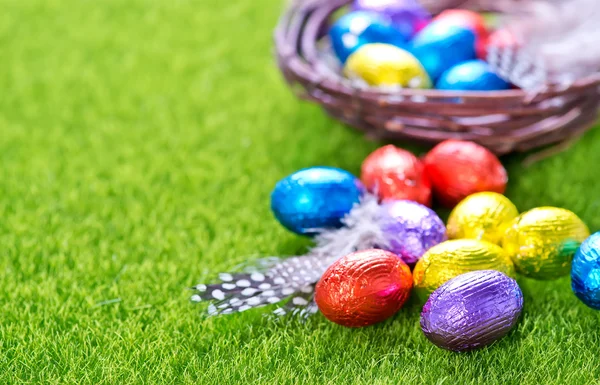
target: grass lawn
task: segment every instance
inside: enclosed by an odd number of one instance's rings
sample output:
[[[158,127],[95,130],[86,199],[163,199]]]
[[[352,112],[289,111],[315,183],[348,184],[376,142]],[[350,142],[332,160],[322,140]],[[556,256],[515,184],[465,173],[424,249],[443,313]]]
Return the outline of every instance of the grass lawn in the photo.
[[[274,182],[297,169],[313,165],[338,166],[357,173],[363,158],[378,145],[327,117],[319,108],[296,101],[284,84],[273,62],[271,34],[283,4],[280,0],[4,0],[0,18],[0,383],[165,384],[371,384],[589,384],[600,380],[600,314],[584,306],[572,295],[568,278],[549,283],[520,279],[526,300],[523,319],[512,334],[491,347],[465,355],[441,351],[426,340],[418,326],[420,307],[414,300],[390,321],[360,330],[343,329],[318,315],[306,323],[268,321],[260,310],[222,318],[202,320],[199,307],[189,303],[188,286],[208,280],[250,258],[300,253],[310,242],[287,232],[270,216],[269,195]],[[565,206],[580,215],[594,231],[600,229],[600,199],[598,194],[600,130],[595,130],[566,152],[524,169],[521,155],[504,158],[511,178],[508,194],[521,210],[543,205]]]

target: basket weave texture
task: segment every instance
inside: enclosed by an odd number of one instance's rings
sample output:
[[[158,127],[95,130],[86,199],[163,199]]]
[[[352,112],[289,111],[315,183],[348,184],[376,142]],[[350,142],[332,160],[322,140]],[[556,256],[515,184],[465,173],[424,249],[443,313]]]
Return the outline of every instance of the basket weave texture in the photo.
[[[323,52],[323,38],[329,24],[330,15],[350,2],[349,0],[304,0],[293,2],[282,17],[275,31],[275,44],[278,65],[286,80],[299,97],[319,104],[332,116],[348,125],[365,131],[369,137],[386,140],[407,140],[431,145],[447,139],[471,140],[483,145],[500,155],[512,152],[520,152],[577,138],[594,125],[600,103],[600,78],[598,74],[577,81],[567,87],[547,87],[542,91],[534,93],[516,89],[502,91],[468,92],[402,89],[393,92],[360,86],[344,78],[338,71],[332,70],[331,60]],[[435,13],[457,4],[436,0],[430,10]],[[470,2],[470,7],[489,10],[489,6],[481,7],[482,3]]]

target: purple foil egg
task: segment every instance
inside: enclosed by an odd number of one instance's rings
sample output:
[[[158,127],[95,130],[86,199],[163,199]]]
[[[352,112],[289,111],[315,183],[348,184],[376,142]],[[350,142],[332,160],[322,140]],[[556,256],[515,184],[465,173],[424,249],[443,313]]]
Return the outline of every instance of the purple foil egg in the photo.
[[[425,336],[433,343],[443,349],[460,352],[479,348],[490,344],[506,335],[516,324],[522,311],[523,301],[523,295],[516,281],[502,273],[492,270],[482,270],[463,274],[445,283],[432,293],[422,310],[420,323]]]
[[[415,264],[428,249],[446,240],[446,228],[443,222],[434,211],[427,207],[416,202],[407,200],[400,200],[398,201],[390,201],[381,205],[381,213],[378,220],[383,234],[383,238],[388,242],[386,249],[400,256],[407,264],[411,265]]]
[[[354,0],[352,9],[355,10],[376,12],[389,18],[394,26],[401,31],[408,40],[424,27],[431,19],[431,14],[415,0]]]

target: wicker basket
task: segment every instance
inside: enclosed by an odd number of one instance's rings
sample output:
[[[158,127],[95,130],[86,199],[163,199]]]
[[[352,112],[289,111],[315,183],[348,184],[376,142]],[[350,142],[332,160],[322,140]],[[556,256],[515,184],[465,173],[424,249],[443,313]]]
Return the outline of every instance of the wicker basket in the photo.
[[[432,144],[448,139],[472,140],[485,146],[498,154],[527,151],[539,147],[577,138],[594,125],[600,101],[600,76],[595,75],[585,79],[580,79],[569,87],[560,89],[553,88],[534,94],[518,90],[479,92],[457,92],[430,90],[402,90],[390,93],[372,88],[358,87],[333,70],[320,46],[330,15],[338,9],[348,4],[350,0],[304,0],[294,2],[283,16],[275,32],[275,41],[278,64],[286,80],[300,97],[320,104],[330,115],[343,122],[366,132],[368,136],[378,139],[393,140],[406,140]],[[457,5],[447,1],[433,0],[438,9],[428,7],[435,13]]]

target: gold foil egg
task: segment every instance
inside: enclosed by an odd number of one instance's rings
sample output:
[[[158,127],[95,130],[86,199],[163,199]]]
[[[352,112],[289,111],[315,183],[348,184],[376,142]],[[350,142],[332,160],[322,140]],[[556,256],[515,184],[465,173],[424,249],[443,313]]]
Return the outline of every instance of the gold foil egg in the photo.
[[[449,217],[447,225],[447,233],[449,239],[458,239],[465,238],[483,240],[497,244],[501,243],[504,233],[510,222],[519,215],[517,208],[508,198],[501,194],[493,192],[479,192],[471,195],[464,199],[454,208]]]
[[[418,295],[423,298],[427,296],[444,283],[453,278],[464,273],[479,270],[497,270],[511,277],[515,276],[514,266],[510,258],[500,246],[484,241],[469,239],[460,239],[456,240],[450,240],[439,244],[429,249],[417,263],[413,272],[414,286]]]
[[[371,85],[378,86],[398,86],[410,88],[431,88],[431,81],[427,73],[421,64],[412,54],[407,51],[392,45],[379,43],[373,44],[366,44],[362,46],[349,57],[344,68],[344,74],[350,78],[359,78]]]
[[[572,259],[579,246],[590,234],[588,228],[578,216],[566,209],[551,207],[539,207],[526,212],[514,219],[506,230],[502,244],[504,248],[512,260],[518,272],[528,277],[544,280],[557,278],[569,273]]]

